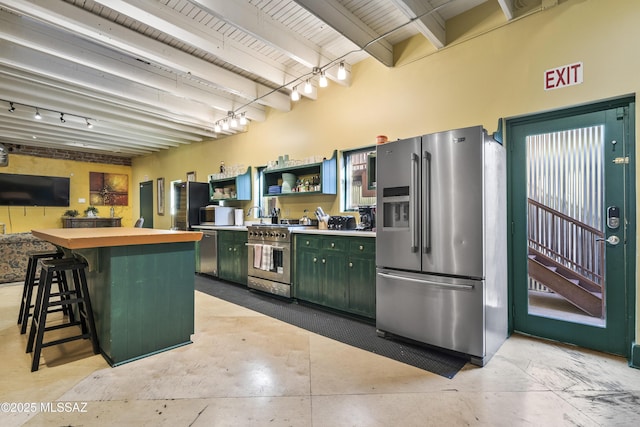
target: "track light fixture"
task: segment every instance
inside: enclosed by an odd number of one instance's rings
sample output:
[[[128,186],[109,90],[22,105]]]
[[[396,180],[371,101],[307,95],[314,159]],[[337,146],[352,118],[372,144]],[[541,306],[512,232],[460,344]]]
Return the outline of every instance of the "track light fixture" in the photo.
[[[297,101],[300,99],[300,95],[298,91],[297,86],[294,86],[291,95],[291,100],[293,101]]]
[[[240,118],[240,125],[243,126],[247,125],[248,123],[248,121],[246,117],[246,113],[243,112]]]
[[[324,71],[322,71],[320,75],[319,82],[319,86],[323,88],[327,87],[328,85],[328,81]]]
[[[214,132],[216,133],[220,133],[222,131],[221,126],[219,123],[220,122],[216,122],[214,126]]]
[[[227,119],[226,118],[223,122],[222,127],[222,129],[226,131],[227,130],[229,130],[229,123]]]
[[[313,92],[313,88],[309,78],[305,82],[304,87],[304,91],[306,94],[310,94]]]
[[[340,62],[338,70],[337,77],[340,80],[345,80],[346,78],[346,71],[345,66],[343,61],[341,62]]]
[[[47,111],[51,113],[58,114],[60,115],[60,123],[67,123],[65,116],[77,117],[78,119],[82,120],[84,119],[86,123],[88,128],[92,128],[93,124],[88,121],[91,120],[95,120],[88,117],[81,116],[69,113],[64,112],[60,112],[53,110],[45,108],[41,108],[36,106],[25,104],[17,103],[3,99],[0,99],[0,102],[7,102],[9,105],[8,111],[13,114],[16,110],[14,104],[19,105],[26,107],[35,109],[34,118],[38,120],[42,120],[42,116],[39,110]]]

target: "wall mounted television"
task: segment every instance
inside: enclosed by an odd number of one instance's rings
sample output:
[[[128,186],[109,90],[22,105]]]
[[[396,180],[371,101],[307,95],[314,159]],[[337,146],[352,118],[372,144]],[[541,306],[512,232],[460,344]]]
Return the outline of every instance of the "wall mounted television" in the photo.
[[[53,206],[58,207],[69,206],[70,196],[70,178],[66,177],[40,176],[33,175],[11,174],[0,173],[0,205],[5,206]]]

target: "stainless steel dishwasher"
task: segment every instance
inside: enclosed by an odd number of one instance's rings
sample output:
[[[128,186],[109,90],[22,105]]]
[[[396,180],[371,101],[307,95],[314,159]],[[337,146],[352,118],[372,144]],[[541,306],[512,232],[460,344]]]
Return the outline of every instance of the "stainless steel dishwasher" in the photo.
[[[200,268],[199,273],[217,277],[218,275],[217,246],[217,232],[210,230],[203,230],[203,237],[200,243]]]

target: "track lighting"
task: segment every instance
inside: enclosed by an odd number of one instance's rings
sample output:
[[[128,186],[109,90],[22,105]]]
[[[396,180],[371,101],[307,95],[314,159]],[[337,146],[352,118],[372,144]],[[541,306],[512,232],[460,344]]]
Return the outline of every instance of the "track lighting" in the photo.
[[[293,101],[297,101],[300,99],[300,95],[298,91],[297,86],[294,86],[293,90],[291,94],[291,100]]]
[[[216,133],[220,133],[222,130],[220,125],[219,122],[216,122],[214,126],[214,132]]]
[[[345,67],[344,62],[340,62],[338,70],[337,77],[340,80],[345,80],[346,78],[346,71]]]
[[[246,117],[246,113],[242,113],[241,117],[240,118],[240,125],[243,126],[247,125],[248,123],[248,121]]]
[[[313,92],[313,88],[309,79],[307,79],[304,85],[304,93],[309,94],[310,94]]]
[[[230,125],[233,129],[234,128],[238,127],[238,121],[234,114],[230,121]]]
[[[0,99],[0,102],[6,102],[10,105],[8,111],[13,114],[16,110],[14,104],[21,105],[25,107],[34,108],[35,110],[34,119],[42,120],[42,116],[39,110],[47,111],[54,114],[60,114],[60,123],[66,123],[66,119],[65,116],[69,116],[76,117],[81,120],[84,119],[88,128],[90,129],[93,128],[93,123],[89,122],[90,118],[69,113],[61,112],[45,108],[42,108],[32,105],[17,103],[3,99]]]
[[[223,122],[222,127],[222,129],[226,131],[227,130],[229,130],[229,124],[228,120],[225,119]]]
[[[322,71],[320,75],[319,82],[319,86],[323,88],[327,87],[328,85],[328,81],[327,79],[324,71]]]

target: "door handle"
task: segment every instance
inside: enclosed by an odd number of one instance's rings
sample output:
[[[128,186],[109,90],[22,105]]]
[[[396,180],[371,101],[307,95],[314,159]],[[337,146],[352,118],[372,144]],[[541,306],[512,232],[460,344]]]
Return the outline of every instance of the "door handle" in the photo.
[[[614,246],[618,245],[620,243],[620,239],[619,237],[615,235],[612,235],[607,238],[608,239],[601,238],[597,238],[596,241],[605,241],[611,245]]]

